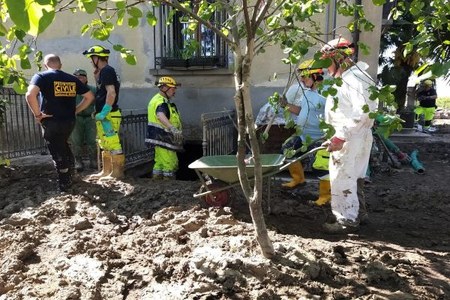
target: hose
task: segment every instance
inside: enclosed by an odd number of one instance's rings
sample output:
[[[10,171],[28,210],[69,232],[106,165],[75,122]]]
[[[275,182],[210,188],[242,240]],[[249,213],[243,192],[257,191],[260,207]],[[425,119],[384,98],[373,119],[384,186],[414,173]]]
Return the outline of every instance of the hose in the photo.
[[[421,162],[419,161],[418,156],[418,150],[416,149],[417,150],[413,150],[411,154],[410,153],[411,162],[410,162],[413,169],[419,174],[424,174],[425,170]]]

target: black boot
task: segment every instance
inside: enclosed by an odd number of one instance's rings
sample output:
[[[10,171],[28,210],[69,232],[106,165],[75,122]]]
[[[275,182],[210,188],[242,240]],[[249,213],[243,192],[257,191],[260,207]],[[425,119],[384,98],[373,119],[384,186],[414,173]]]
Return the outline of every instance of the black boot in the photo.
[[[95,155],[93,155],[89,157],[89,168],[93,170],[97,170],[98,169],[97,156]]]
[[[77,157],[75,158],[75,162],[74,164],[75,168],[78,172],[82,172],[84,169],[84,165],[82,157],[80,156],[81,157]]]
[[[68,192],[72,184],[70,170],[68,169],[64,169],[62,170],[58,170],[58,192]]]

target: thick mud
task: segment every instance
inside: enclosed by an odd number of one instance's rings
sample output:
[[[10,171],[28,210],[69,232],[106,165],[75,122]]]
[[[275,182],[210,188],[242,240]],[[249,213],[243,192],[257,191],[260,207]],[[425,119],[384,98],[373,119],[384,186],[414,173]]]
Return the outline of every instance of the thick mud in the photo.
[[[273,179],[269,195],[266,191],[264,205],[267,226],[277,254],[271,261],[261,255],[246,202],[238,189],[230,189],[231,201],[228,207],[208,207],[203,201],[192,197],[200,188],[200,181],[156,181],[146,178],[127,178],[122,181],[93,182],[85,179],[77,183],[69,194],[54,193],[55,175],[48,158],[39,163],[15,165],[0,169],[0,299],[286,299],[450,299],[450,184],[448,128],[444,125],[435,137],[402,141],[397,144],[406,153],[417,149],[425,172],[420,175],[408,164],[398,168],[380,167],[365,188],[371,223],[361,226],[359,233],[345,235],[328,235],[322,232],[321,225],[331,213],[329,207],[313,207],[307,203],[318,196],[318,179],[310,175],[305,187],[287,191],[279,188],[280,179]]]

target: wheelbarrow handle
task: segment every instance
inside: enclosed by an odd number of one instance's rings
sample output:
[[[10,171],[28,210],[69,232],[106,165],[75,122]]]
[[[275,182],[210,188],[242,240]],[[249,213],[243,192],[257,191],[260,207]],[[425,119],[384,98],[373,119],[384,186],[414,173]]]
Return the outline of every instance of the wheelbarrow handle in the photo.
[[[282,171],[289,167],[292,163],[303,160],[303,159],[316,152],[320,150],[326,149],[328,147],[322,146],[318,146],[305,153],[298,157],[292,160],[286,164],[281,167],[280,167],[279,171]]]

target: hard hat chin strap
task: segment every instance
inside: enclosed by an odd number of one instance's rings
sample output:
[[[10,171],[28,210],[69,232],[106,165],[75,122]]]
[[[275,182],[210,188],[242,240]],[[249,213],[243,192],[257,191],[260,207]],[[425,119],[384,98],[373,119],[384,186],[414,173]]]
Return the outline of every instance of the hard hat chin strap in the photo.
[[[165,85],[163,85],[160,89],[160,91],[164,94],[166,99],[170,99],[170,98],[167,93],[167,91],[171,88]],[[166,89],[163,89],[164,88]]]
[[[94,56],[91,56],[91,60],[93,65],[94,65],[95,69],[98,69],[98,60],[97,58],[97,63],[94,62]]]
[[[333,78],[336,75],[341,65],[340,64],[338,60],[334,57],[332,57],[332,60],[335,66],[334,71],[331,75]]]

